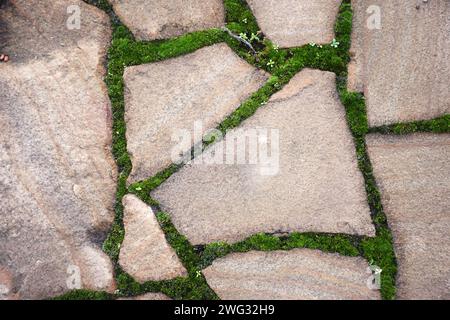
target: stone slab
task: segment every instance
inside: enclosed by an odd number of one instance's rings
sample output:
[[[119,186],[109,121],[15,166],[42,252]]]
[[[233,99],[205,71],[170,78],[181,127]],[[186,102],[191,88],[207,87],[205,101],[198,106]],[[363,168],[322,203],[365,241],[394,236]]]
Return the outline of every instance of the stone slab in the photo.
[[[450,178],[450,134],[439,135],[431,134],[415,134],[403,136],[369,135],[367,139],[367,145],[375,176],[381,192],[384,209],[394,237],[395,250],[399,264],[397,286],[397,296],[401,299],[450,299],[450,256]]]
[[[363,178],[358,168],[353,140],[347,125],[345,112],[337,94],[334,73],[305,69],[293,78],[289,84],[271,98],[268,104],[259,108],[256,113],[238,128],[228,133],[224,143],[216,143],[200,157],[184,166],[151,194],[160,204],[163,210],[170,215],[175,226],[195,245],[218,241],[236,242],[254,234],[264,232],[273,233],[306,232],[343,233],[371,236],[375,234],[366,197]],[[238,162],[234,156],[230,164],[224,154],[236,148],[234,138],[249,138],[254,128],[259,129],[269,129],[258,138],[257,144],[266,140],[275,147],[278,140],[278,150],[274,147],[272,160],[266,162],[261,156],[261,148],[269,144],[263,142],[259,148],[260,156],[257,162]],[[245,158],[249,159],[250,147],[245,147]],[[219,162],[212,161],[219,154]],[[279,141],[274,134],[278,131]]]
[[[253,12],[262,31],[271,41],[283,48],[292,47],[299,47],[311,43],[323,44],[330,43],[334,37],[334,27],[337,17],[339,11],[340,1],[334,0],[246,0]]]
[[[180,144],[172,140],[174,136],[186,130],[193,136],[192,143],[198,143],[201,139],[203,131],[198,138],[194,136],[194,127],[196,122],[200,124],[204,131],[214,128],[245,101],[249,96],[260,88],[268,78],[267,74],[253,67],[239,58],[226,44],[222,43],[200,49],[194,53],[156,63],[126,68],[124,78],[126,87],[125,94],[127,134],[128,150],[132,160],[133,168],[129,179],[130,183],[149,178],[153,176],[170,165],[173,161],[172,152]],[[190,143],[181,153],[188,152],[191,148]]]
[[[449,88],[450,70],[450,2],[445,0],[421,1],[359,0],[353,2],[354,17],[351,52],[352,58],[349,68],[349,80],[348,85],[350,90],[363,92],[366,98],[369,125],[374,126],[431,119],[450,113],[450,92]],[[375,24],[378,13],[380,18],[380,25]]]
[[[124,270],[140,282],[167,280],[180,276],[186,276],[187,272],[179,260],[174,250],[167,242],[164,234],[151,208],[134,195],[127,195],[123,198],[124,212],[124,217],[125,237],[121,247],[119,258],[119,263]]]
[[[190,32],[222,27],[225,23],[225,10],[222,0],[108,0],[113,6],[115,12],[124,24],[129,27],[132,32],[138,40],[149,40],[166,39],[184,34]]]
[[[209,285],[218,295],[221,299],[228,300],[373,300],[380,299],[379,291],[370,289],[367,283],[371,275],[368,264],[362,257],[346,257],[314,250],[304,249],[295,249],[290,251],[234,253],[214,261],[212,265],[204,270],[203,273]]]
[[[6,298],[37,299],[59,295],[76,288],[113,291],[114,285],[112,265],[107,255],[102,252],[101,246],[114,218],[116,168],[111,152],[111,108],[103,78],[105,57],[111,34],[108,16],[96,8],[78,0],[15,0],[6,2],[0,11],[2,49],[10,55],[11,61],[0,65],[0,188],[0,271],[9,281]],[[82,13],[80,29],[67,28],[68,8],[73,5],[77,6]]]

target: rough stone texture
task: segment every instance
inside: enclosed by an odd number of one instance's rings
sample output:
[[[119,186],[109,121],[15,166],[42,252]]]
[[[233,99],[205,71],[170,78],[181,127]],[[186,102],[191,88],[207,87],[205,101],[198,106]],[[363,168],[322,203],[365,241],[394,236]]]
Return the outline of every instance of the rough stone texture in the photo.
[[[397,294],[399,299],[450,299],[450,256],[450,196],[450,135],[415,134],[406,136],[393,136],[371,135],[367,137],[368,152],[373,165],[375,177],[380,188],[384,207],[394,238],[395,249],[399,265],[397,288]]]
[[[174,278],[178,276],[185,276],[187,272],[179,260],[174,250],[169,246],[156,218],[151,208],[133,195],[127,195],[123,198],[124,212],[125,237],[122,244],[119,259],[119,263],[125,271],[135,278],[139,282],[166,280]]]
[[[70,288],[78,287],[76,271],[80,271],[81,287],[94,290],[114,290],[111,261],[100,247],[114,217],[114,208],[116,169],[110,150],[110,105],[102,78],[104,74],[103,59],[110,40],[109,18],[103,12],[80,1],[10,0],[0,11],[1,31],[0,42],[11,57],[11,61],[0,65],[0,191],[0,272],[12,282],[8,295],[20,298],[44,298],[64,293]],[[78,5],[82,11],[81,30],[70,30],[66,28],[67,8],[71,5]]]
[[[225,22],[225,12],[222,0],[108,0],[113,5],[114,10],[124,24],[128,26],[138,40],[148,40],[165,39],[191,32],[224,26]]]
[[[173,300],[161,293],[148,293],[146,294],[134,297],[120,298],[116,300]]]
[[[260,108],[254,116],[244,122],[240,129],[261,128],[279,129],[279,172],[271,175],[264,172],[262,162],[257,165],[198,164],[194,161],[189,163],[153,192],[152,196],[159,201],[164,211],[169,213],[175,226],[194,244],[202,244],[215,241],[238,241],[256,233],[265,232],[323,232],[374,235],[374,228],[371,221],[362,176],[358,169],[352,137],[347,127],[345,113],[335,89],[335,77],[333,73],[305,69],[293,78],[283,90],[273,96],[267,105]],[[223,147],[233,135],[241,135],[237,129],[227,134],[225,142],[216,144],[204,153],[202,160],[207,164],[216,155],[224,155]]]
[[[352,56],[352,61],[349,66],[349,89],[356,91],[364,92],[366,98],[368,115],[370,125],[374,126],[434,118],[450,112],[450,92],[449,88],[450,68],[450,17],[450,0],[418,1],[359,0],[352,2],[355,10],[351,52]],[[372,5],[378,6],[381,10],[381,30],[367,28],[367,19],[374,16],[372,11],[369,15],[366,11]]]
[[[251,66],[241,59],[225,44],[219,44],[204,48],[185,56],[156,63],[126,68],[124,77],[126,88],[125,95],[128,149],[134,166],[128,182],[134,182],[148,178],[169,166],[172,162],[172,149],[177,146],[177,142],[172,141],[173,134],[178,134],[178,130],[187,130],[193,135],[195,121],[201,121],[204,130],[215,128],[225,117],[231,113],[254,92],[262,86],[267,78],[267,74]],[[201,139],[201,134],[199,138],[194,137],[194,143],[198,143]],[[192,146],[188,146],[183,152],[189,151]]]
[[[334,37],[334,27],[340,5],[340,1],[336,0],[247,0],[247,1],[255,16],[261,29],[268,38],[281,47],[298,47],[313,42],[319,44],[330,43]]]
[[[369,289],[367,282],[371,275],[368,264],[362,257],[346,257],[314,250],[304,249],[297,249],[290,251],[286,251],[235,253],[217,260],[209,267],[202,271],[209,285],[218,295],[221,299],[228,300],[324,300],[371,300],[380,299],[379,291]]]

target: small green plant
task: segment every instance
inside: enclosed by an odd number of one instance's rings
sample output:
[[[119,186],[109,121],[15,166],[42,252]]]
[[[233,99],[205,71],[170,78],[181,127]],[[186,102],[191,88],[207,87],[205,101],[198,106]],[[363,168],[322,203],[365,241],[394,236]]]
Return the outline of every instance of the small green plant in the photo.
[[[248,36],[244,33],[240,33],[239,36],[240,38],[244,40],[249,41],[249,40]]]
[[[333,39],[332,44],[331,42],[331,47],[336,48],[338,48],[340,44],[336,39]]]
[[[259,37],[258,38],[258,34],[252,33],[249,41],[251,42],[254,41],[260,42],[261,41]]]

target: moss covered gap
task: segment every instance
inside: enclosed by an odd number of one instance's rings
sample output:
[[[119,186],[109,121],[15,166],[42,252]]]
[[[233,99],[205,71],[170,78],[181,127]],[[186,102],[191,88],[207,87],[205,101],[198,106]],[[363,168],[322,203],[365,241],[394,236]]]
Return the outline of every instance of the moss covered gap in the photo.
[[[227,27],[236,34],[244,34],[248,37],[257,36],[252,43],[259,53],[256,57],[238,42],[221,30],[214,29],[191,33],[169,40],[146,42],[136,42],[132,34],[118,19],[107,0],[83,0],[90,4],[95,5],[109,14],[113,27],[113,37],[108,55],[108,74],[105,80],[108,87],[113,110],[113,153],[120,171],[116,199],[116,218],[110,233],[104,244],[104,249],[114,261],[118,291],[115,295],[84,290],[71,291],[59,299],[112,299],[121,296],[133,296],[149,292],[162,292],[175,299],[218,299],[217,295],[211,290],[200,271],[218,258],[234,252],[285,250],[297,248],[308,248],[337,253],[347,256],[362,256],[383,269],[382,276],[381,294],[384,299],[395,299],[395,280],[397,268],[391,235],[365,145],[366,133],[403,134],[418,132],[430,132],[439,133],[450,132],[450,115],[431,120],[372,128],[368,127],[364,95],[347,91],[347,72],[352,24],[352,12],[350,0],[343,0],[335,26],[336,40],[340,43],[338,49],[329,45],[317,46],[308,45],[299,48],[279,49],[261,35],[255,18],[244,0],[225,0]],[[127,188],[126,180],[131,170],[131,162],[126,148],[123,87],[123,69],[128,66],[154,62],[186,54],[218,42],[226,42],[237,54],[248,62],[267,71],[272,75],[265,85],[254,94],[217,127],[223,132],[235,127],[249,117],[275,93],[280,90],[293,76],[306,67],[333,72],[337,75],[337,89],[346,111],[348,124],[354,138],[359,167],[364,177],[369,206],[377,233],[374,238],[340,234],[294,233],[284,236],[257,234],[235,244],[215,243],[193,247],[184,236],[179,233],[171,222],[168,214],[160,211],[157,203],[148,195],[182,166],[172,165],[148,180],[136,183]],[[139,284],[117,264],[120,247],[124,235],[122,198],[127,192],[135,194],[158,211],[157,217],[169,243],[175,250],[189,273],[189,277]]]

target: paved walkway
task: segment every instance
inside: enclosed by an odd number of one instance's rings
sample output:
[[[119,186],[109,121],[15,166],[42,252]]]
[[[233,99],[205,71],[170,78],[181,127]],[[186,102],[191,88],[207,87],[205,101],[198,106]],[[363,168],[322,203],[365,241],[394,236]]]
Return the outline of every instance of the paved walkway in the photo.
[[[119,0],[99,1],[102,10],[86,0],[15,0],[0,7],[0,50],[10,56],[10,62],[0,62],[0,281],[0,299],[45,299],[86,289],[93,293],[106,292],[112,298],[145,300],[190,298],[255,299],[450,299],[450,197],[450,111],[448,81],[450,77],[449,2],[444,0],[408,2],[394,6],[387,0],[356,1],[354,6],[353,35],[348,34],[351,18],[349,1],[265,0],[201,1]],[[423,121],[407,125],[391,125],[410,121]],[[345,65],[350,58],[348,81]],[[367,106],[368,128],[363,104]]]

